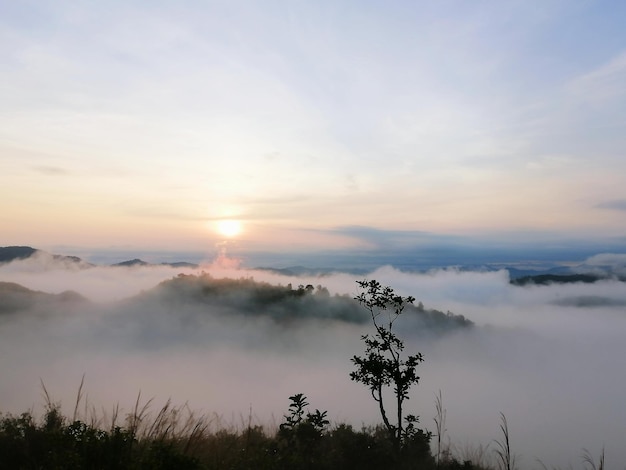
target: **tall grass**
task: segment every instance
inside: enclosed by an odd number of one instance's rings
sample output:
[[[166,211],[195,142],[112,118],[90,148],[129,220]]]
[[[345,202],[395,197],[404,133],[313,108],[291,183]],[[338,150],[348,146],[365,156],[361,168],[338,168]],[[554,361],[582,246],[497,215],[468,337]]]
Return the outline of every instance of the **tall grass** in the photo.
[[[442,393],[440,389],[438,393],[435,397],[435,403],[436,415],[434,419],[436,429],[435,434],[436,441],[435,442],[435,460],[437,468],[439,468],[441,463],[442,457],[444,458],[450,455],[450,448],[444,448],[444,439],[446,431],[446,419],[447,411],[443,406]]]
[[[505,415],[501,411],[500,416],[501,420],[500,429],[502,433],[502,438],[498,440],[495,440],[496,448],[494,451],[497,457],[498,470],[515,470],[515,461],[516,459],[511,450],[510,435],[508,427],[508,423]]]
[[[591,453],[587,449],[583,449],[582,459],[586,467],[592,470],[605,470],[605,452],[603,447],[597,465],[596,464],[594,459]]]
[[[435,440],[429,448],[429,434],[419,434],[398,455],[384,427],[370,427],[357,430],[347,424],[313,426],[305,420],[293,426],[262,426],[251,410],[237,422],[228,422],[218,415],[193,411],[187,403],[176,407],[169,399],[158,408],[152,398],[143,398],[140,391],[130,410],[126,412],[117,404],[109,411],[96,409],[86,398],[83,376],[70,414],[63,416],[60,403],[54,402],[45,385],[41,383],[44,405],[43,416],[36,417],[32,409],[18,416],[0,413],[0,469],[107,469],[134,470],[138,469],[215,470],[281,469],[300,470],[352,469],[487,470],[516,470],[516,464],[508,423],[504,414],[500,414],[500,439],[494,441],[495,446],[459,447],[446,442],[446,415],[441,392],[435,397]],[[582,462],[586,470],[605,470],[604,448],[597,462],[588,450],[583,450]]]

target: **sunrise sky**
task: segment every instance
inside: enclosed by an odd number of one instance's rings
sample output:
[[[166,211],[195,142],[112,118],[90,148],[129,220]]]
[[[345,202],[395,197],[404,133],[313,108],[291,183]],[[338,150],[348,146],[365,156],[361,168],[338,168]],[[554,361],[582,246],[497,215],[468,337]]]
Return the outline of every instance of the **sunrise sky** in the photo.
[[[372,234],[466,236],[525,240],[531,237],[626,240],[626,2],[574,0],[514,1],[105,1],[0,1],[0,245],[179,248],[202,249],[226,237],[236,238],[242,248],[256,249],[368,247]]]

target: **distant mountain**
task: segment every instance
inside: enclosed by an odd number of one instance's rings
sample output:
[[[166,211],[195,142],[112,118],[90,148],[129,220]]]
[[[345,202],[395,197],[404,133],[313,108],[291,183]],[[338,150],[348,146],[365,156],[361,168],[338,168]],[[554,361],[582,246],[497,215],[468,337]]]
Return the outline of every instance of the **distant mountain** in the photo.
[[[150,263],[140,259],[137,258],[113,264],[110,266],[117,267],[131,267],[140,266],[144,267],[151,266],[167,266],[177,268],[190,268],[195,269],[199,267],[199,265],[194,263],[184,262],[175,262],[169,263],[165,262],[157,264]]]
[[[47,261],[47,260],[69,264],[73,268],[88,268],[97,266],[96,264],[90,263],[76,256],[72,256],[53,254],[46,251],[27,246],[9,246],[5,247],[0,247],[0,264],[29,259],[32,257],[41,257],[42,260]],[[190,268],[195,269],[199,267],[198,264],[186,262],[165,262],[157,264],[150,263],[140,259],[137,258],[109,265],[116,267],[151,266],[167,266],[175,268]]]
[[[504,270],[508,272],[511,284],[519,286],[534,284],[542,285],[552,283],[595,282],[605,279],[612,279],[626,282],[626,267],[606,265],[589,265],[583,264],[568,266],[554,266],[541,268],[529,267],[513,264],[509,265],[497,264],[473,264],[422,268],[408,264],[403,264],[396,260],[400,264],[390,263],[394,268],[407,272],[424,273],[434,269],[452,269],[462,272],[494,272]],[[37,257],[44,263],[50,261],[64,264],[71,269],[82,269],[97,266],[78,257],[53,254],[28,246],[9,246],[0,248],[0,264]],[[265,267],[261,266],[249,269],[269,272],[290,277],[322,277],[341,272],[360,276],[369,274],[374,268],[370,270],[346,267],[319,267],[313,268],[301,265],[283,267]],[[173,262],[151,263],[138,258],[135,258],[109,265],[113,267],[141,267],[164,266],[181,269],[185,268],[196,269],[201,265],[188,262]]]
[[[456,266],[455,269],[462,272],[490,272],[499,271],[503,269],[509,273],[510,284],[518,286],[522,286],[530,284],[540,285],[578,283],[593,283],[602,280],[612,279],[613,280],[626,281],[626,275],[615,272],[611,266],[590,266],[583,264],[572,266],[558,266],[545,269],[524,269],[516,267],[506,266],[494,266],[486,264],[487,265],[472,265]]]
[[[339,272],[354,274],[367,274],[367,271],[359,270],[341,270],[334,268],[310,268],[303,266],[289,266],[291,267],[279,268],[261,267],[251,268],[256,271],[264,271],[286,276],[308,276],[319,277],[328,275]]]
[[[85,297],[73,291],[66,291],[59,294],[52,294],[29,289],[19,284],[10,282],[0,282],[0,314],[14,313],[20,311],[32,308],[38,305],[63,304],[65,305],[89,302]]]
[[[37,252],[38,250],[28,246],[10,246],[6,247],[0,247],[0,263],[10,262],[16,260],[24,259],[28,258]]]
[[[76,256],[71,256],[52,254],[43,250],[36,249],[29,246],[10,246],[6,247],[0,247],[0,264],[20,260],[24,260],[33,257],[39,257],[57,262],[68,263],[74,267],[85,268],[95,266],[92,264],[87,262]]]
[[[569,297],[558,299],[552,302],[553,304],[561,306],[570,307],[599,308],[600,307],[626,307],[626,300],[617,298],[598,296],[575,296],[573,297]]]
[[[508,271],[510,279],[513,280],[525,277],[528,277],[540,275],[566,275],[573,274],[572,268],[567,266],[559,266],[551,268],[542,270],[534,269],[522,269],[514,267],[506,267],[505,269]]]
[[[536,285],[564,284],[577,283],[594,283],[603,280],[615,280],[623,282],[626,282],[626,277],[606,274],[587,273],[585,274],[565,274],[561,275],[551,274],[545,274],[526,276],[511,280],[510,283],[514,285],[523,286],[531,284]]]
[[[129,260],[113,264],[110,266],[117,267],[124,267],[143,266],[147,266],[150,264],[140,259],[131,259],[133,260]]]
[[[188,268],[195,269],[199,268],[200,265],[195,263],[185,262],[172,262],[170,263],[164,262],[159,264],[162,266],[168,266],[176,268]]]
[[[547,274],[542,274],[538,275],[526,276],[511,280],[511,284],[522,286],[530,284],[541,285],[545,285],[557,283],[558,284],[581,283],[593,283],[606,278],[606,277],[593,274],[569,274],[565,275]]]
[[[465,265],[442,266],[438,268],[431,267],[427,268],[399,269],[406,272],[425,273],[437,269],[453,269],[460,272],[495,272],[503,270],[507,271],[511,280],[525,277],[549,274],[554,275],[568,275],[578,273],[586,268],[583,264],[575,271],[570,266],[560,266],[543,269],[538,269],[522,268],[511,266],[483,264],[469,264]],[[287,276],[314,276],[318,277],[332,274],[337,272],[361,275],[369,274],[372,270],[354,269],[341,269],[329,267],[314,268],[298,265],[281,268],[269,267],[257,267],[252,270],[265,271]],[[593,272],[589,267],[588,271]]]

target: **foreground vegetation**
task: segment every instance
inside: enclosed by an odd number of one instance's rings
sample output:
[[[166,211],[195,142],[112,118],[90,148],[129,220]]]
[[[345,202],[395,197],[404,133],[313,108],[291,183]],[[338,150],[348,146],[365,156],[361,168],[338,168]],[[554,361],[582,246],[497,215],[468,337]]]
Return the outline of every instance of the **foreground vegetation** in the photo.
[[[291,404],[282,424],[276,429],[269,429],[254,423],[251,416],[242,425],[226,424],[214,415],[197,415],[185,405],[177,407],[168,402],[154,413],[150,399],[142,405],[139,397],[133,410],[121,417],[119,409],[97,415],[95,409],[84,406],[85,411],[78,415],[78,403],[72,415],[63,415],[59,405],[48,401],[44,415],[38,418],[30,411],[20,415],[0,414],[0,470],[42,469],[59,470],[89,469],[94,470],[169,470],[225,470],[289,470],[312,469],[379,470],[395,469],[440,470],[505,470],[519,469],[512,451],[508,428],[505,418],[501,425],[501,438],[486,446],[456,449],[448,443],[445,434],[445,412],[438,397],[434,433],[417,432],[398,455],[385,426],[356,429],[347,424],[328,424],[324,413],[297,407],[306,397],[298,394],[291,397]],[[604,451],[597,458],[584,449],[580,460],[585,470],[605,470]],[[556,470],[536,461],[532,468]]]
[[[301,393],[291,397],[291,406],[278,430],[270,431],[250,421],[240,429],[222,425],[215,417],[197,416],[185,406],[173,408],[169,402],[155,414],[149,414],[151,402],[140,405],[138,401],[134,410],[121,418],[115,409],[110,416],[97,417],[93,411],[90,417],[64,416],[58,404],[48,403],[43,417],[36,419],[30,411],[17,416],[3,414],[0,418],[0,469],[264,469],[462,469],[482,469],[469,461],[461,463],[450,457],[441,459],[438,466],[430,450],[431,433],[421,431],[414,433],[398,453],[384,426],[357,430],[346,424],[330,425],[324,412],[307,410],[306,398]]]

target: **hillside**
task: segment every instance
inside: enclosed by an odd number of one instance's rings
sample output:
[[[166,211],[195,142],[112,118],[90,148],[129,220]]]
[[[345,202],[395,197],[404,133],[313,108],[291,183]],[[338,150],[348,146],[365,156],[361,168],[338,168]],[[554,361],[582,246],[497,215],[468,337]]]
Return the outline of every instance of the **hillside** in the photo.
[[[371,320],[368,313],[351,296],[341,295],[331,295],[323,285],[300,285],[294,288],[291,284],[285,286],[256,281],[251,278],[229,279],[230,278],[216,279],[208,274],[196,275],[181,275],[163,282],[153,289],[135,297],[131,302],[155,301],[174,310],[183,305],[192,305],[204,307],[208,310],[217,308],[235,315],[268,317],[278,323],[289,323],[311,319],[365,324]],[[461,315],[426,308],[420,303],[416,305],[408,305],[404,315],[426,330],[442,332],[456,328],[465,328],[473,326],[472,322]]]
[[[74,267],[85,268],[94,266],[94,265],[83,260],[79,257],[54,254],[28,246],[8,246],[6,247],[0,247],[0,264],[32,258],[39,257],[43,259],[66,264]]]
[[[34,248],[27,246],[9,246],[7,247],[0,247],[0,263],[10,262],[16,260],[24,259],[28,258],[34,254],[39,251]]]
[[[46,305],[50,307],[56,307],[60,305],[67,304],[87,303],[88,300],[76,292],[68,290],[58,294],[52,294],[29,289],[19,284],[10,282],[0,282],[0,314],[15,313],[19,311],[28,310],[40,305]]]

